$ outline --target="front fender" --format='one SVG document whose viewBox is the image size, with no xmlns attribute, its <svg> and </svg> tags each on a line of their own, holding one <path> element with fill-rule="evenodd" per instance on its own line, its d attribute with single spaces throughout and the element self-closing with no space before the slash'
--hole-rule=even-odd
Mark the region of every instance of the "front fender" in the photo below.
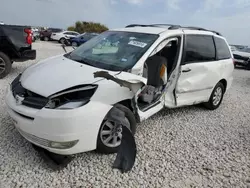
<svg viewBox="0 0 250 188">
<path fill-rule="evenodd" d="M 114 76 L 105 71 L 99 71 L 94 73 L 94 77 L 104 78 L 104 79 L 98 82 L 98 88 L 91 100 L 101 101 L 102 102 L 106 104 L 114 104 L 124 100 L 131 99 L 134 97 L 138 90 L 142 88 L 145 84 L 146 83 L 146 79 L 140 76 L 135 75 L 130 73 L 124 72 L 119 73 L 115 75 Z"/>
</svg>

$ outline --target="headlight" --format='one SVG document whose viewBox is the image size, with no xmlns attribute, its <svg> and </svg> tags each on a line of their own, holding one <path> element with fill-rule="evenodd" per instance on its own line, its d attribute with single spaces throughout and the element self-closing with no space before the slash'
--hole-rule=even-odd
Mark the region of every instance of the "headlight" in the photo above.
<svg viewBox="0 0 250 188">
<path fill-rule="evenodd" d="M 98 86 L 96 85 L 86 85 L 79 87 L 74 87 L 60 92 L 53 95 L 49 97 L 49 101 L 46 105 L 45 108 L 54 109 L 74 109 L 82 106 L 88 103 L 95 92 Z"/>
</svg>

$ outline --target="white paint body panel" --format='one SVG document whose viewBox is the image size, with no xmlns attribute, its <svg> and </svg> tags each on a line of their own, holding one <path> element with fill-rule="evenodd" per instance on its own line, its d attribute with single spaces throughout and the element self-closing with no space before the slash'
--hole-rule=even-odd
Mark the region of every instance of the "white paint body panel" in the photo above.
<svg viewBox="0 0 250 188">
<path fill-rule="evenodd" d="M 65 34 L 68 32 L 74 32 L 72 31 L 62 31 L 64 32 L 52 33 L 51 38 L 53 40 L 59 41 L 61 38 L 65 38 L 76 37 L 76 35 Z M 75 32 L 73 33 L 80 34 L 76 32 Z"/>
<path fill-rule="evenodd" d="M 12 94 L 8 88 L 6 99 L 7 110 L 9 114 L 14 120 L 16 122 L 15 127 L 26 133 L 33 135 L 37 137 L 53 141 L 63 142 L 67 141 L 78 140 L 80 141 L 73 147 L 69 149 L 54 149 L 49 147 L 45 147 L 27 138 L 31 142 L 44 148 L 52 152 L 60 154 L 67 155 L 89 151 L 96 149 L 96 144 L 98 132 L 101 124 L 105 116 L 112 107 L 111 105 L 107 105 L 100 102 L 96 102 L 92 101 L 86 105 L 82 107 L 76 109 L 70 110 L 55 110 L 43 109 L 39 110 L 26 107 L 22 105 L 18 106 Z M 18 113 L 34 118 L 34 120 L 27 119 L 19 115 Z"/>
<path fill-rule="evenodd" d="M 209 62 L 195 63 L 183 65 L 181 67 L 181 71 L 189 69 L 192 71 L 188 72 L 181 72 L 181 74 L 178 80 L 176 88 L 177 100 L 177 105 L 180 106 L 186 105 L 190 105 L 196 101 L 199 102 L 203 102 L 208 101 L 213 88 L 221 79 L 222 77 L 221 73 L 223 73 L 223 69 L 222 64 L 217 61 L 213 62 Z"/>
<path fill-rule="evenodd" d="M 96 149 L 97 137 L 101 123 L 108 112 L 112 107 L 112 105 L 121 101 L 133 98 L 136 94 L 125 87 L 123 87 L 112 81 L 100 78 L 94 78 L 93 72 L 103 70 L 73 61 L 62 56 L 58 55 L 44 60 L 30 67 L 23 72 L 21 79 L 21 83 L 23 87 L 33 92 L 41 95 L 47 97 L 62 90 L 75 86 L 85 84 L 97 84 L 98 88 L 89 103 L 79 108 L 68 110 L 56 110 L 44 109 L 38 110 L 21 105 L 17 105 L 13 96 L 9 88 L 7 92 L 6 99 L 7 109 L 11 117 L 17 122 L 15 126 L 19 129 L 27 133 L 37 137 L 53 141 L 63 141 L 80 140 L 75 146 L 66 150 L 61 150 L 44 147 L 52 152 L 65 155 L 88 151 Z M 192 104 L 196 101 L 207 101 L 214 86 L 221 79 L 226 79 L 228 84 L 228 89 L 231 86 L 232 78 L 233 65 L 231 61 L 209 63 L 208 65 L 202 64 L 193 64 L 185 65 L 180 67 L 181 57 L 180 55 L 176 68 L 170 77 L 165 95 L 160 99 L 160 103 L 154 107 L 144 112 L 137 110 L 141 121 L 150 117 L 165 107 L 174 108 L 184 105 Z M 159 44 L 167 38 L 177 36 L 183 36 L 183 30 L 167 30 L 163 28 L 124 28 L 119 31 L 127 31 L 160 34 L 160 37 L 152 45 L 134 66 L 130 73 L 107 71 L 112 75 L 120 79 L 128 81 L 132 83 L 142 82 L 146 85 L 147 79 L 142 77 L 143 70 L 143 66 L 146 60 L 154 51 Z M 179 75 L 180 71 L 186 68 L 191 68 L 191 72 Z M 207 90 L 200 91 L 190 94 L 191 90 L 203 89 L 207 88 Z M 28 119 L 18 114 L 19 113 L 34 118 L 34 120 Z M 177 106 L 175 103 L 174 89 L 176 89 L 177 97 Z M 211 34 L 211 32 L 199 31 L 189 31 L 202 33 Z M 181 53 L 182 54 L 183 43 L 181 43 Z M 38 144 L 27 138 L 31 143 Z"/>
</svg>

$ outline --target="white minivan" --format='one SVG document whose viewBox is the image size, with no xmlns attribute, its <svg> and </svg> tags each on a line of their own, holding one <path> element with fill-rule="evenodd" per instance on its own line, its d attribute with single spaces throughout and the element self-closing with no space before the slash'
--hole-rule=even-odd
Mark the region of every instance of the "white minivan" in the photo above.
<svg viewBox="0 0 250 188">
<path fill-rule="evenodd" d="M 174 108 L 201 103 L 209 109 L 214 110 L 220 106 L 223 96 L 232 84 L 234 65 L 233 56 L 226 39 L 217 32 L 195 27 L 186 27 L 174 25 L 160 24 L 162 25 L 130 25 L 124 28 L 108 30 L 93 38 L 71 52 L 43 60 L 29 67 L 13 81 L 7 89 L 6 98 L 7 110 L 20 134 L 30 142 L 51 152 L 62 155 L 69 155 L 94 150 L 105 153 L 111 153 L 116 152 L 121 142 L 122 134 L 122 126 L 108 117 L 107 115 L 113 108 L 117 108 L 124 112 L 129 129 L 135 134 L 136 124 L 152 116 L 164 108 Z"/>
</svg>

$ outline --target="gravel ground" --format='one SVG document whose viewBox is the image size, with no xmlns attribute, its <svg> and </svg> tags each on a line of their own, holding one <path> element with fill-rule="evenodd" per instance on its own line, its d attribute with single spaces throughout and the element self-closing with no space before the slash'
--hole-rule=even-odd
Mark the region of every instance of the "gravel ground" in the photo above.
<svg viewBox="0 0 250 188">
<path fill-rule="evenodd" d="M 163 110 L 158 114 L 138 125 L 136 136 L 136 140 L 138 149 L 138 153 L 135 165 L 132 171 L 127 174 L 122 174 L 118 171 L 111 168 L 112 163 L 115 159 L 115 155 L 101 155 L 94 152 L 90 152 L 77 155 L 75 160 L 70 163 L 67 168 L 60 171 L 52 171 L 27 141 L 25 141 L 15 129 L 8 116 L 5 110 L 4 98 L 4 94 L 7 84 L 11 82 L 18 73 L 37 61 L 50 56 L 63 53 L 62 48 L 55 43 L 37 42 L 32 46 L 37 50 L 37 60 L 23 63 L 14 63 L 12 73 L 6 78 L 0 81 L 0 98 L 1 102 L 0 115 L 0 188 L 25 187 L 112 187 L 116 186 L 123 187 L 176 187 L 180 188 L 187 187 L 250 187 L 250 104 L 249 100 L 250 96 L 250 72 L 239 69 L 235 69 L 233 86 L 225 96 L 224 100 L 220 108 L 215 111 L 208 111 L 198 106 L 171 110 Z"/>
</svg>

